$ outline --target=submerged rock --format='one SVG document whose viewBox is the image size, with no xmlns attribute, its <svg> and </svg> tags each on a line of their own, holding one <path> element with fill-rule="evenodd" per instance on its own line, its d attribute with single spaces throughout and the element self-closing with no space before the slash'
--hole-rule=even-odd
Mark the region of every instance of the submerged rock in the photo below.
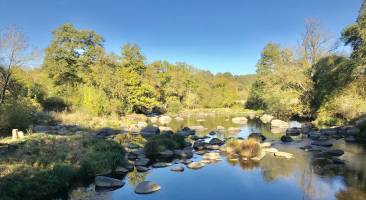
<svg viewBox="0 0 366 200">
<path fill-rule="evenodd" d="M 327 154 L 326 155 L 338 157 L 343 155 L 344 153 L 344 151 L 339 149 L 331 149 L 333 150 L 329 150 L 323 153 Z"/>
<path fill-rule="evenodd" d="M 126 183 L 120 180 L 109 177 L 103 176 L 98 176 L 96 177 L 95 178 L 95 185 L 98 187 L 121 187 Z"/>
<path fill-rule="evenodd" d="M 167 167 L 172 165 L 169 163 L 161 162 L 157 162 L 159 163 L 155 163 L 151 166 L 154 168 L 162 168 Z"/>
<path fill-rule="evenodd" d="M 136 186 L 135 191 L 135 193 L 140 194 L 148 194 L 153 193 L 161 189 L 161 186 L 157 184 L 150 181 L 145 181 L 140 183 Z"/>
<path fill-rule="evenodd" d="M 183 172 L 184 171 L 184 167 L 182 166 L 175 166 L 170 169 L 172 171 L 179 172 Z"/>
<path fill-rule="evenodd" d="M 199 169 L 205 166 L 205 164 L 198 162 L 192 162 L 188 164 L 187 167 L 191 169 Z"/>
<path fill-rule="evenodd" d="M 294 140 L 289 136 L 284 135 L 284 136 L 281 137 L 281 141 L 284 142 L 293 142 Z"/>
</svg>

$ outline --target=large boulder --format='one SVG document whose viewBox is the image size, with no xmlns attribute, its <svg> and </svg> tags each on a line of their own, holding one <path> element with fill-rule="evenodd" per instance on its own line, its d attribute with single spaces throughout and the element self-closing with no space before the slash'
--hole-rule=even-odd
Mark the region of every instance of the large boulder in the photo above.
<svg viewBox="0 0 366 200">
<path fill-rule="evenodd" d="M 157 135 L 160 133 L 160 129 L 158 127 L 152 126 L 148 126 L 143 128 L 142 129 L 140 132 L 141 136 L 145 137 L 149 137 Z"/>
<path fill-rule="evenodd" d="M 163 116 L 159 117 L 159 123 L 164 125 L 169 124 L 172 120 L 173 119 L 169 116 Z"/>
<path fill-rule="evenodd" d="M 246 117 L 234 117 L 233 119 L 232 117 L 232 122 L 236 124 L 247 124 L 248 120 Z"/>
<path fill-rule="evenodd" d="M 289 128 L 289 123 L 278 119 L 274 119 L 276 120 L 271 120 L 271 129 L 272 127 L 279 128 Z"/>
<path fill-rule="evenodd" d="M 120 180 L 109 177 L 103 176 L 96 176 L 95 179 L 95 185 L 98 187 L 121 187 L 126 183 Z"/>
<path fill-rule="evenodd" d="M 261 116 L 260 119 L 262 122 L 266 124 L 266 123 L 270 123 L 271 121 L 274 117 L 270 115 L 266 114 L 265 114 Z"/>
<path fill-rule="evenodd" d="M 140 194 L 148 194 L 153 193 L 161 189 L 161 186 L 157 184 L 150 181 L 144 181 L 140 183 L 136 186 L 135 191 L 135 193 Z"/>
</svg>

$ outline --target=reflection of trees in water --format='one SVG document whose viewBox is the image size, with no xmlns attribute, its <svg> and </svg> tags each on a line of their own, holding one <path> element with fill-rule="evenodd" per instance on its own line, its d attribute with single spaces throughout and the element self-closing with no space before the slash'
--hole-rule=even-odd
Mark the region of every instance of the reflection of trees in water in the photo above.
<svg viewBox="0 0 366 200">
<path fill-rule="evenodd" d="M 131 172 L 127 175 L 129 183 L 134 186 L 136 186 L 138 183 L 143 182 L 148 174 L 148 172 L 137 172 L 137 170 L 135 170 Z"/>
</svg>

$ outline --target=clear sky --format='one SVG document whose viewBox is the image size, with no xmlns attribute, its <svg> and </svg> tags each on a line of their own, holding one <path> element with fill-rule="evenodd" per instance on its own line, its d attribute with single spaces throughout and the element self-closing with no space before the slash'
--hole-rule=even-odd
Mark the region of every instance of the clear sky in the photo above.
<svg viewBox="0 0 366 200">
<path fill-rule="evenodd" d="M 139 44 L 149 61 L 166 59 L 171 62 L 184 61 L 196 67 L 214 72 L 223 72 L 228 71 L 234 74 L 242 74 L 255 73 L 255 65 L 265 44 L 271 41 L 293 48 L 298 42 L 303 30 L 304 18 L 318 18 L 334 38 L 338 38 L 342 29 L 356 19 L 362 0 L 113 0 L 0 0 L 0 28 L 10 25 L 16 25 L 22 28 L 29 38 L 31 44 L 41 49 L 46 48 L 52 38 L 51 31 L 64 23 L 72 23 L 78 28 L 94 30 L 104 37 L 107 51 L 119 54 L 121 45 L 127 42 Z"/>
</svg>

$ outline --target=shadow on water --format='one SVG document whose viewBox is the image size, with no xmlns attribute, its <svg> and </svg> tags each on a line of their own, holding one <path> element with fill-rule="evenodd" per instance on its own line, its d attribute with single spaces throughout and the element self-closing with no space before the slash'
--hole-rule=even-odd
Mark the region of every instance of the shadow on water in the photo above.
<svg viewBox="0 0 366 200">
<path fill-rule="evenodd" d="M 272 145 L 281 151 L 289 152 L 294 155 L 294 159 L 284 159 L 268 154 L 259 162 L 249 161 L 242 161 L 222 154 L 222 161 L 208 165 L 198 170 L 193 170 L 185 168 L 184 172 L 179 173 L 170 171 L 169 167 L 154 169 L 144 173 L 132 172 L 125 177 L 126 185 L 111 192 L 98 192 L 91 186 L 78 188 L 70 193 L 70 199 L 146 199 L 153 200 L 170 199 L 181 200 L 208 199 L 212 200 L 219 199 L 272 199 L 291 200 L 298 199 L 321 200 L 335 199 L 344 200 L 366 200 L 366 167 L 365 147 L 357 144 L 347 144 L 342 140 L 332 140 L 333 148 L 342 149 L 345 153 L 340 158 L 346 163 L 317 168 L 313 161 L 316 155 L 314 152 L 305 152 L 299 148 L 306 145 L 308 141 L 298 141 L 288 144 L 284 144 L 278 140 L 284 133 L 272 134 L 268 126 L 260 123 L 256 120 L 251 120 L 245 125 L 238 125 L 231 122 L 231 116 L 215 116 L 204 117 L 192 117 L 181 122 L 174 121 L 170 125 L 175 131 L 185 126 L 195 126 L 200 125 L 206 127 L 206 130 L 197 132 L 201 136 L 205 135 L 218 126 L 222 126 L 227 129 L 231 127 L 240 127 L 240 132 L 227 132 L 217 134 L 218 138 L 239 137 L 245 138 L 251 133 L 260 132 L 267 137 L 267 141 L 272 141 Z M 134 187 L 140 182 L 145 180 L 153 181 L 161 185 L 161 190 L 153 194 L 147 195 L 138 195 L 134 193 Z M 195 154 L 193 160 L 200 160 L 201 156 Z M 297 122 L 292 122 L 291 126 L 299 126 Z"/>
</svg>

